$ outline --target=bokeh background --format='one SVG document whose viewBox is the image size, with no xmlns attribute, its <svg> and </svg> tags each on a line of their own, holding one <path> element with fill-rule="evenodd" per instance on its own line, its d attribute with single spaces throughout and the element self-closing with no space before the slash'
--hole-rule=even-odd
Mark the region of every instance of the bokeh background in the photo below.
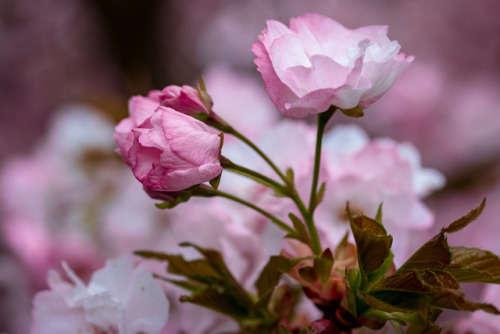
<svg viewBox="0 0 500 334">
<path fill-rule="evenodd" d="M 251 0 L 195 0 L 175 1 L 147 0 L 0 0 L 0 169 L 9 165 L 15 158 L 32 155 L 48 133 L 54 118 L 77 103 L 96 109 L 113 124 L 127 115 L 127 100 L 132 95 L 145 94 L 151 89 L 160 89 L 169 84 L 192 84 L 203 74 L 220 65 L 240 73 L 258 78 L 250 48 L 268 19 L 276 19 L 286 23 L 290 17 L 306 12 L 317 12 L 336 19 L 349 28 L 365 25 L 389 25 L 389 38 L 398 40 L 404 53 L 416 56 L 414 62 L 385 97 L 366 112 L 366 116 L 358 122 L 374 137 L 386 136 L 414 143 L 421 153 L 423 165 L 439 169 L 448 178 L 447 187 L 427 199 L 427 203 L 436 213 L 436 229 L 467 212 L 487 196 L 489 204 L 476 226 L 468 233 L 450 237 L 451 242 L 484 247 L 500 253 L 500 113 L 500 3 L 496 0 L 383 0 L 373 1 L 351 0 Z M 0 332 L 23 333 L 29 326 L 29 315 L 18 315 L 28 309 L 32 294 L 44 286 L 44 272 L 34 283 L 12 245 L 4 240 L 0 234 Z M 0 207 L 0 224 L 4 224 L 8 204 Z M 3 202 L 11 193 L 4 176 Z M 25 193 L 26 210 L 30 209 L 30 193 Z M 94 134 L 92 128 L 82 130 L 91 138 Z M 345 118 L 337 117 L 335 122 L 348 122 Z"/>
</svg>

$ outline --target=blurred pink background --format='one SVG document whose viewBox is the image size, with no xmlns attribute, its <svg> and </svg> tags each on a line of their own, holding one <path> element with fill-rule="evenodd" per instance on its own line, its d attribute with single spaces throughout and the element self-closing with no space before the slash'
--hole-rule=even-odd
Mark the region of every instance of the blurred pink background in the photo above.
<svg viewBox="0 0 500 334">
<path fill-rule="evenodd" d="M 500 39 L 500 3 L 496 0 L 459 1 L 455 0 L 382 0 L 376 1 L 348 0 L 256 0 L 252 1 L 234 0 L 141 1 L 127 0 L 2 0 L 0 7 L 0 169 L 15 157 L 30 154 L 47 134 L 54 112 L 65 103 L 83 102 L 94 106 L 113 123 L 127 115 L 126 104 L 130 95 L 145 94 L 151 89 L 160 89 L 169 84 L 191 84 L 214 66 L 223 64 L 239 72 L 259 78 L 250 48 L 269 18 L 287 23 L 289 18 L 307 12 L 317 12 L 337 20 L 350 29 L 365 25 L 389 25 L 389 38 L 399 41 L 404 53 L 415 56 L 415 61 L 386 95 L 365 113 L 365 117 L 358 122 L 373 136 L 385 136 L 414 143 L 421 153 L 424 166 L 440 169 L 448 179 L 447 187 L 426 200 L 437 217 L 436 230 L 472 209 L 484 196 L 488 197 L 488 207 L 472 232 L 450 237 L 450 242 L 484 247 L 500 253 L 500 207 L 496 204 L 500 199 Z M 25 306 L 35 290 L 43 287 L 32 284 L 21 267 L 9 266 L 13 271 L 0 273 L 0 332 L 20 333 L 18 324 L 11 321 L 16 308 L 4 301 L 16 300 Z M 0 237 L 0 271 L 10 263 L 17 263 L 17 256 Z M 333 122 L 349 121 L 337 115 Z M 21 285 L 9 284 L 14 280 L 21 280 Z"/>
</svg>

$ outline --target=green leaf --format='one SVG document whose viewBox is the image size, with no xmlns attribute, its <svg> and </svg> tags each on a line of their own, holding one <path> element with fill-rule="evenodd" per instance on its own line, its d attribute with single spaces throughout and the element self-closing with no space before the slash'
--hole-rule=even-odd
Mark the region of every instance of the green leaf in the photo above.
<svg viewBox="0 0 500 334">
<path fill-rule="evenodd" d="M 323 182 L 320 187 L 315 198 L 315 201 L 311 210 L 314 211 L 314 210 L 322 201 L 324 197 L 324 193 L 326 188 L 326 184 L 327 183 Z"/>
<path fill-rule="evenodd" d="M 304 224 L 302 222 L 297 216 L 292 213 L 289 213 L 289 217 L 293 224 L 294 228 L 298 235 L 300 241 L 305 242 L 303 243 L 309 244 L 310 239 Z"/>
<path fill-rule="evenodd" d="M 200 247 L 189 242 L 183 242 L 179 244 L 182 247 L 191 247 L 196 249 L 200 254 L 204 256 L 208 263 L 216 270 L 221 273 L 225 275 L 231 275 L 224 262 L 221 254 L 217 251 L 212 249 L 208 249 Z"/>
<path fill-rule="evenodd" d="M 475 220 L 481 213 L 484 208 L 486 201 L 484 198 L 481 204 L 466 215 L 451 223 L 449 226 L 442 228 L 441 232 L 439 233 L 417 250 L 401 267 L 398 271 L 399 272 L 407 270 L 427 270 L 442 269 L 450 265 L 451 257 L 451 252 L 446 239 L 445 233 L 453 233 L 460 230 Z"/>
<path fill-rule="evenodd" d="M 441 269 L 447 267 L 449 264 L 451 259 L 451 255 L 445 235 L 441 232 L 435 236 L 418 249 L 398 270 L 397 272 L 414 270 L 426 270 Z"/>
<path fill-rule="evenodd" d="M 198 293 L 196 293 L 190 296 L 181 296 L 180 301 L 183 302 L 188 302 L 207 308 L 211 309 L 220 313 L 228 315 L 238 320 L 248 317 L 248 311 L 242 303 L 230 293 L 224 290 L 216 288 L 209 287 Z"/>
<path fill-rule="evenodd" d="M 346 292 L 348 303 L 348 311 L 355 316 L 358 314 L 358 308 L 361 309 L 366 303 L 358 303 L 358 297 L 357 299 L 359 289 L 362 283 L 361 274 L 359 270 L 355 268 L 348 268 L 346 272 L 344 279 L 346 286 L 347 291 Z"/>
<path fill-rule="evenodd" d="M 491 252 L 477 248 L 455 247 L 450 248 L 452 255 L 451 262 L 446 271 L 452 275 L 460 282 L 472 282 L 493 283 L 500 284 L 500 258 Z"/>
<path fill-rule="evenodd" d="M 385 279 L 376 291 L 370 294 L 372 296 L 396 307 L 406 308 L 421 312 L 427 308 L 422 306 L 423 302 L 428 305 L 427 310 L 431 307 L 438 308 L 445 308 L 464 311 L 468 311 L 483 310 L 491 313 L 500 314 L 493 305 L 473 302 L 466 300 L 459 283 L 452 275 L 445 271 L 441 270 L 426 270 L 424 271 L 407 271 L 395 274 Z M 416 302 L 413 306 L 407 302 L 411 301 Z"/>
<path fill-rule="evenodd" d="M 170 279 L 163 277 L 159 278 L 164 281 L 175 285 L 186 290 L 193 292 L 199 291 L 204 289 L 205 285 L 200 284 L 193 281 L 180 280 L 176 280 Z M 154 277 L 158 278 L 158 275 Z"/>
<path fill-rule="evenodd" d="M 381 283 L 381 289 L 385 290 L 409 292 L 420 293 L 425 293 L 429 294 L 434 292 L 439 291 L 439 287 L 434 287 L 426 283 L 420 272 L 414 271 L 405 271 L 400 273 L 396 273 L 384 279 Z"/>
<path fill-rule="evenodd" d="M 365 216 L 360 216 L 353 218 L 349 212 L 350 223 L 358 251 L 358 260 L 360 268 L 365 274 L 371 273 L 378 269 L 384 262 L 389 255 L 392 242 L 392 237 L 387 235 L 385 228 L 381 224 L 374 220 Z"/>
<path fill-rule="evenodd" d="M 186 202 L 190 199 L 192 195 L 190 191 L 182 191 L 181 193 L 171 200 L 173 201 L 166 201 L 159 203 L 155 203 L 155 206 L 160 209 L 171 209 L 182 203 Z"/>
<path fill-rule="evenodd" d="M 371 307 L 368 311 L 363 312 L 360 316 L 369 318 L 373 318 L 377 319 L 381 321 L 396 320 L 404 321 L 406 323 L 423 323 L 424 321 L 419 314 L 412 309 L 405 308 L 396 306 L 381 300 L 373 296 L 360 292 L 358 292 L 358 297 Z"/>
<path fill-rule="evenodd" d="M 279 282 L 282 275 L 289 272 L 293 267 L 299 263 L 303 259 L 291 259 L 281 256 L 272 256 L 262 271 L 260 275 L 255 284 L 258 292 L 259 300 L 258 304 L 263 304 L 267 305 L 268 302 L 274 289 Z"/>
<path fill-rule="evenodd" d="M 332 267 L 333 267 L 334 262 L 333 255 L 329 247 L 323 251 L 323 252 L 318 258 L 314 259 L 314 269 L 317 274 L 320 278 L 322 282 L 323 283 L 324 283 L 329 279 Z"/>
<path fill-rule="evenodd" d="M 378 208 L 377 213 L 375 219 L 378 223 L 382 224 L 382 211 L 383 203 L 381 203 Z"/>
<path fill-rule="evenodd" d="M 350 117 L 357 118 L 364 116 L 364 113 L 361 107 L 357 106 L 356 107 L 349 109 L 340 109 L 345 115 Z"/>
<path fill-rule="evenodd" d="M 223 277 L 224 285 L 223 283 L 224 288 L 229 290 L 245 305 L 253 305 L 253 302 L 248 295 L 248 294 L 241 286 L 231 273 L 225 264 L 221 254 L 217 250 L 203 248 L 188 242 L 180 243 L 180 246 L 185 247 L 193 247 L 204 256 L 209 265 L 218 273 Z M 170 271 L 170 265 L 169 268 Z"/>
<path fill-rule="evenodd" d="M 286 175 L 285 175 L 288 182 L 290 186 L 293 186 L 294 184 L 294 172 L 292 168 L 288 168 L 286 171 Z"/>
<path fill-rule="evenodd" d="M 220 174 L 211 180 L 210 179 L 209 183 L 214 190 L 217 190 L 219 186 L 222 174 L 221 172 Z"/>
<path fill-rule="evenodd" d="M 453 233 L 459 231 L 479 217 L 479 216 L 482 212 L 485 206 L 486 202 L 486 198 L 484 198 L 480 205 L 474 209 L 469 212 L 469 213 L 450 224 L 449 226 L 442 229 L 443 234 L 444 233 Z"/>
<path fill-rule="evenodd" d="M 393 255 L 391 251 L 389 255 L 378 269 L 367 275 L 368 279 L 368 284 L 366 288 L 368 289 L 377 283 L 380 279 L 384 278 L 385 274 L 392 268 L 393 264 Z"/>
<path fill-rule="evenodd" d="M 168 271 L 169 273 L 187 277 L 199 282 L 210 283 L 223 280 L 224 276 L 219 273 L 210 263 L 203 259 L 199 259 L 190 261 L 185 260 L 182 255 L 172 255 L 164 253 L 149 251 L 135 251 L 134 254 L 149 259 L 153 259 L 161 261 L 168 261 Z"/>
</svg>

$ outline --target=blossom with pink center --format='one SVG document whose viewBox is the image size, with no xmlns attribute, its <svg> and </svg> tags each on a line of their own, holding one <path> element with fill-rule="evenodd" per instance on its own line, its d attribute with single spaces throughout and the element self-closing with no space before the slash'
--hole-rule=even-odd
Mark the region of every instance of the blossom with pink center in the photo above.
<svg viewBox="0 0 500 334">
<path fill-rule="evenodd" d="M 324 147 L 326 153 L 323 162 L 327 166 L 325 175 L 326 187 L 324 202 L 319 205 L 316 214 L 320 223 L 318 228 L 331 232 L 327 234 L 335 244 L 342 236 L 348 226 L 345 211 L 347 201 L 353 213 L 366 215 L 372 217 L 376 215 L 379 205 L 383 205 L 383 222 L 389 233 L 394 235 L 393 249 L 397 265 L 403 263 L 410 250 L 408 241 L 412 231 L 429 229 L 433 224 L 434 216 L 420 199 L 444 185 L 446 179 L 434 169 L 422 168 L 418 151 L 410 143 L 400 143 L 387 139 L 369 140 L 367 136 L 360 128 L 353 126 L 335 127 L 325 138 Z M 347 142 L 351 143 L 349 148 L 345 147 Z"/>
<path fill-rule="evenodd" d="M 294 118 L 302 118 L 311 114 L 317 114 L 325 111 L 332 105 L 345 110 L 357 107 L 366 108 L 375 102 L 386 92 L 401 73 L 414 59 L 399 53 L 400 45 L 395 41 L 388 40 L 386 26 L 370 26 L 349 30 L 336 21 L 318 14 L 306 14 L 290 20 L 290 27 L 273 20 L 267 21 L 267 26 L 258 37 L 260 41 L 253 44 L 252 50 L 257 57 L 255 61 L 266 85 L 267 90 L 272 100 L 280 111 L 286 116 Z"/>
<path fill-rule="evenodd" d="M 151 100 L 140 98 L 137 106 L 131 110 L 131 117 L 124 120 L 117 125 L 115 139 L 119 147 L 118 151 L 132 169 L 135 176 L 143 185 L 157 191 L 179 191 L 209 181 L 221 174 L 222 168 L 218 163 L 222 142 L 220 132 L 193 118 L 169 108 L 161 106 L 156 108 Z M 126 134 L 124 130 L 129 130 Z"/>
<path fill-rule="evenodd" d="M 434 169 L 422 168 L 418 152 L 410 143 L 399 143 L 386 139 L 370 140 L 367 134 L 358 126 L 339 126 L 334 128 L 325 135 L 323 146 L 322 162 L 320 168 L 320 183 L 325 182 L 326 188 L 322 203 L 316 208 L 315 219 L 323 246 L 334 248 L 349 229 L 348 219 L 345 213 L 346 204 L 349 200 L 352 211 L 374 217 L 380 204 L 383 204 L 383 222 L 389 233 L 394 236 L 394 250 L 397 264 L 401 264 L 409 254 L 410 248 L 408 241 L 415 230 L 423 230 L 431 227 L 434 221 L 433 214 L 422 201 L 423 197 L 444 185 L 444 177 Z M 292 167 L 295 173 L 295 185 L 300 196 L 307 200 L 309 196 L 312 179 L 314 136 L 314 130 L 305 124 L 290 122 L 282 122 L 258 143 L 263 149 L 275 158 L 276 163 L 282 168 Z M 285 221 L 289 211 L 301 216 L 290 200 L 275 197 L 270 192 L 254 189 L 250 194 L 254 194 L 255 198 L 250 198 Z M 272 171 L 258 164 L 258 160 L 246 161 L 241 157 L 237 162 L 261 171 L 273 177 Z"/>
<path fill-rule="evenodd" d="M 169 304 L 162 289 L 147 270 L 142 266 L 134 267 L 131 258 L 123 256 L 116 259 L 108 260 L 105 267 L 95 272 L 87 287 L 64 262 L 63 266 L 65 271 L 72 283 L 64 282 L 56 271 L 50 271 L 48 281 L 51 290 L 40 292 L 35 296 L 33 314 L 32 334 L 61 334 L 81 332 L 92 332 L 120 334 L 133 334 L 138 333 L 153 334 L 158 333 L 165 324 L 168 318 Z"/>
</svg>

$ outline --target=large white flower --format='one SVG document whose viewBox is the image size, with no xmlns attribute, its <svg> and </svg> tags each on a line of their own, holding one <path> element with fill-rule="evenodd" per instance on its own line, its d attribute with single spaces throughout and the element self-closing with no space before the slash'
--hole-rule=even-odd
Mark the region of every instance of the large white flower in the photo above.
<svg viewBox="0 0 500 334">
<path fill-rule="evenodd" d="M 123 256 L 115 259 L 108 260 L 105 267 L 95 272 L 87 287 L 64 262 L 63 267 L 72 283 L 65 282 L 56 271 L 50 271 L 48 281 L 51 290 L 39 292 L 34 298 L 33 322 L 31 334 L 103 333 L 116 334 L 151 334 L 158 333 L 165 324 L 168 318 L 169 304 L 162 289 L 147 270 L 142 266 L 134 267 L 131 257 Z"/>
</svg>

